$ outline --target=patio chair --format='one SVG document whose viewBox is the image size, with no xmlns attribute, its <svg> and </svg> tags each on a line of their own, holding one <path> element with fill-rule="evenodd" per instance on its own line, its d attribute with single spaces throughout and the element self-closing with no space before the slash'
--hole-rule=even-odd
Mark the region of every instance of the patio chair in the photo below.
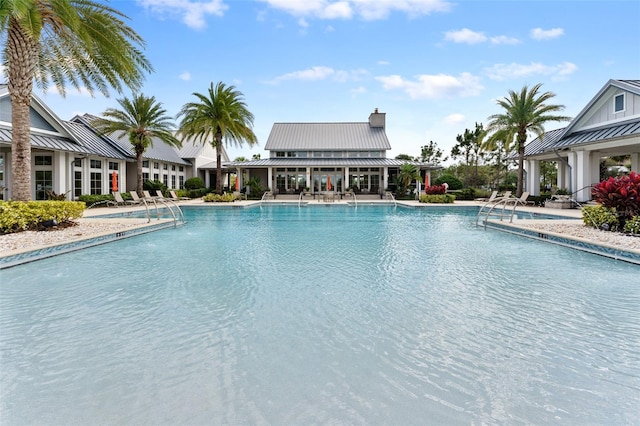
<svg viewBox="0 0 640 426">
<path fill-rule="evenodd" d="M 185 200 L 189 200 L 192 198 L 186 197 L 179 197 L 174 190 L 170 190 L 169 192 L 170 196 L 169 200 L 176 201 Z"/>
<path fill-rule="evenodd" d="M 335 200 L 335 195 L 334 191 L 326 191 L 323 195 L 323 201 L 326 202 L 334 202 Z"/>
<path fill-rule="evenodd" d="M 116 205 L 117 206 L 136 205 L 140 205 L 140 201 L 129 200 L 125 200 L 120 192 L 114 192 L 113 194 Z"/>
<path fill-rule="evenodd" d="M 143 203 L 143 199 L 141 199 L 138 195 L 136 191 L 130 191 L 130 195 L 131 195 L 133 201 L 139 204 Z"/>
<path fill-rule="evenodd" d="M 498 195 L 498 191 L 496 190 L 494 190 L 488 198 L 480 198 L 476 200 L 481 201 L 488 203 L 492 202 L 496 199 Z"/>
<path fill-rule="evenodd" d="M 532 202 L 528 202 L 527 200 L 530 194 L 529 192 L 523 192 L 521 196 L 519 197 L 515 197 L 507 199 L 505 202 L 509 204 L 520 205 L 535 204 Z"/>
</svg>

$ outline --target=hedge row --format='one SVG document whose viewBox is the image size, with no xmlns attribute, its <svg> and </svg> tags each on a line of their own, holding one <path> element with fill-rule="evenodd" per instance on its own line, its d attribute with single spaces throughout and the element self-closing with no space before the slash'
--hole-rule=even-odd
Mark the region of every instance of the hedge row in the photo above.
<svg viewBox="0 0 640 426">
<path fill-rule="evenodd" d="M 44 222 L 55 220 L 58 223 L 68 222 L 81 217 L 86 206 L 83 202 L 67 201 L 33 201 L 29 202 L 11 201 L 0 201 L 0 233 L 4 234 L 29 230 L 36 230 L 40 228 Z"/>
</svg>

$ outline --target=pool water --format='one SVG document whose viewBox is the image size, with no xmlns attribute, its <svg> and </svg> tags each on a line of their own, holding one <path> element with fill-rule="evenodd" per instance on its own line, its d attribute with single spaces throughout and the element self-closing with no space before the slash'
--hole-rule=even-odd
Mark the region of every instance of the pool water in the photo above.
<svg viewBox="0 0 640 426">
<path fill-rule="evenodd" d="M 631 424 L 638 421 L 640 398 L 640 286 L 638 266 L 475 226 L 475 212 L 449 209 L 411 209 L 375 206 L 267 206 L 260 208 L 185 208 L 187 226 L 148 234 L 0 271 L 0 418 L 3 424 L 327 424 Z"/>
</svg>

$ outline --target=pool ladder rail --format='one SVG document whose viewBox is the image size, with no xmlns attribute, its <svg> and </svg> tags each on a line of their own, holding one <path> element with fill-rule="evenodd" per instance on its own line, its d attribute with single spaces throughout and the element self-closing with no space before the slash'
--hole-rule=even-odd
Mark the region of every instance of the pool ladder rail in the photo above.
<svg viewBox="0 0 640 426">
<path fill-rule="evenodd" d="M 488 201 L 482 206 L 478 212 L 476 219 L 476 226 L 478 226 L 483 216 L 482 223 L 486 230 L 488 220 L 491 218 L 497 218 L 502 222 L 505 218 L 509 218 L 509 223 L 512 223 L 518 205 L 526 206 L 527 204 L 528 193 L 523 193 L 522 197 L 516 197 L 509 195 Z"/>
<path fill-rule="evenodd" d="M 151 213 L 149 208 L 149 204 L 153 203 L 156 213 L 156 219 L 159 220 L 160 218 L 160 209 L 165 207 L 170 213 L 173 219 L 174 223 L 174 228 L 178 226 L 178 217 L 183 225 L 186 221 L 183 213 L 179 206 L 172 200 L 162 197 L 153 197 L 149 199 L 145 198 L 140 198 L 145 206 L 147 218 L 147 222 L 150 223 L 151 221 Z M 158 205 L 162 205 L 159 209 Z"/>
</svg>

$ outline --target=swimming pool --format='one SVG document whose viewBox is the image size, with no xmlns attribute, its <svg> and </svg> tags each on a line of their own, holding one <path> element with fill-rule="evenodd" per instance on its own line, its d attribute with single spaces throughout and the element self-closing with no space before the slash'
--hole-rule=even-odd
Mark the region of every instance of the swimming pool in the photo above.
<svg viewBox="0 0 640 426">
<path fill-rule="evenodd" d="M 640 400 L 640 293 L 638 266 L 498 232 L 488 232 L 475 226 L 475 213 L 448 209 L 407 209 L 384 206 L 265 207 L 261 208 L 186 208 L 187 226 L 160 231 L 0 271 L 0 414 L 4 423 L 49 424 L 326 424 L 423 424 L 518 423 L 627 424 L 636 422 Z"/>
</svg>

